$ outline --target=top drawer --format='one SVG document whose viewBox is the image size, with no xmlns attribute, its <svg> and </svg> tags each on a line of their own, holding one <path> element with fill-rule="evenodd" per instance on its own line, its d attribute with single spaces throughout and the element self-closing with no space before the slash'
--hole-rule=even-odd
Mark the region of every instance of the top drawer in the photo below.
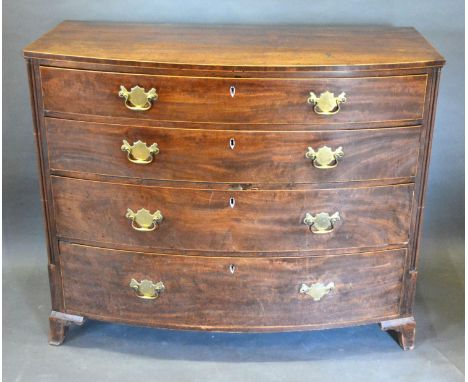
<svg viewBox="0 0 468 382">
<path fill-rule="evenodd" d="M 274 79 L 264 78 L 249 79 L 144 75 L 41 67 L 41 73 L 44 110 L 57 112 L 166 121 L 217 123 L 284 124 L 313 124 L 362 123 L 410 120 L 421 120 L 423 115 L 427 75 L 351 78 Z M 124 98 L 119 97 L 119 90 L 122 85 L 128 90 L 138 85 L 148 91 L 154 87 L 158 98 L 147 105 L 152 107 L 144 111 L 131 110 L 126 107 Z M 327 90 L 336 97 L 345 92 L 346 102 L 332 110 L 330 115 L 318 114 L 322 111 L 328 111 L 326 101 L 315 106 L 308 101 L 311 92 L 324 101 Z M 339 101 L 331 100 L 335 107 Z"/>
</svg>

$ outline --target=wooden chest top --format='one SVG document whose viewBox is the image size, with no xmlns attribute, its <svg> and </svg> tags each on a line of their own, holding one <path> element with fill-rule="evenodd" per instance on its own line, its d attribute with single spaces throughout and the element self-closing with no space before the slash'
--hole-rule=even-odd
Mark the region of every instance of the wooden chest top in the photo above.
<svg viewBox="0 0 468 382">
<path fill-rule="evenodd" d="M 27 58 L 47 58 L 127 65 L 131 66 L 203 68 L 208 66 L 220 69 L 248 68 L 252 70 L 333 70 L 393 69 L 439 66 L 444 65 L 444 58 L 412 27 L 367 27 L 279 26 L 217 26 L 133 24 L 66 21 L 24 49 Z"/>
</svg>

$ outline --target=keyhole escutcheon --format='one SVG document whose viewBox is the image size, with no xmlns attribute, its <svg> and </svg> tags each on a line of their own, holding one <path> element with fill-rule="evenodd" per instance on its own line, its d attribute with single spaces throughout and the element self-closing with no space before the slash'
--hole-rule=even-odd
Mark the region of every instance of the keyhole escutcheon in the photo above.
<svg viewBox="0 0 468 382">
<path fill-rule="evenodd" d="M 236 90 L 235 86 L 230 86 L 229 93 L 230 91 L 230 96 L 233 98 L 235 95 Z"/>
<path fill-rule="evenodd" d="M 236 202 L 234 197 L 231 197 L 229 200 L 229 206 L 232 208 L 234 208 Z"/>
<path fill-rule="evenodd" d="M 229 147 L 233 150 L 236 144 L 234 137 L 233 139 L 232 137 L 229 141 Z"/>
</svg>

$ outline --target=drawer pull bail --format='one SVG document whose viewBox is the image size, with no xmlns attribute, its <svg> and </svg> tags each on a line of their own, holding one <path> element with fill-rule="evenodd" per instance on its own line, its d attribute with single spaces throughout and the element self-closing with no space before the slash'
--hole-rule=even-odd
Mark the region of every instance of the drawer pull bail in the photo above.
<svg viewBox="0 0 468 382">
<path fill-rule="evenodd" d="M 125 105 L 128 109 L 136 111 L 145 111 L 150 109 L 152 105 L 152 101 L 156 101 L 158 99 L 158 95 L 155 88 L 151 88 L 147 93 L 144 89 L 138 86 L 133 87 L 129 92 L 124 86 L 120 85 L 120 90 L 118 96 L 125 99 Z"/>
<path fill-rule="evenodd" d="M 318 283 L 312 284 L 309 286 L 306 284 L 302 284 L 299 292 L 302 294 L 305 294 L 311 297 L 315 301 L 320 301 L 323 297 L 331 292 L 335 287 L 335 286 L 334 282 L 330 282 L 326 285 L 322 283 Z"/>
<path fill-rule="evenodd" d="M 127 157 L 130 162 L 138 164 L 148 164 L 152 162 L 155 155 L 159 154 L 160 151 L 157 143 L 153 143 L 149 148 L 146 143 L 139 140 L 130 145 L 128 141 L 124 140 L 123 139 L 121 149 L 123 152 L 127 152 Z"/>
<path fill-rule="evenodd" d="M 152 231 L 159 227 L 160 223 L 163 221 L 163 217 L 162 213 L 158 210 L 152 214 L 147 210 L 143 208 L 137 211 L 136 213 L 129 208 L 128 207 L 125 217 L 130 220 L 131 220 L 131 224 L 133 229 L 139 231 L 143 231 L 147 232 Z"/>
<path fill-rule="evenodd" d="M 328 169 L 333 168 L 337 166 L 339 160 L 344 156 L 344 151 L 343 153 L 342 147 L 338 147 L 334 152 L 329 146 L 321 146 L 316 152 L 312 147 L 308 147 L 308 150 L 305 155 L 306 158 L 311 159 L 314 166 L 319 169 Z"/>
<path fill-rule="evenodd" d="M 158 298 L 163 290 L 164 292 L 165 287 L 162 281 L 155 283 L 150 280 L 142 280 L 139 282 L 132 278 L 129 285 L 135 292 L 137 297 L 144 299 L 154 299 Z"/>
<path fill-rule="evenodd" d="M 336 98 L 333 93 L 327 91 L 320 94 L 319 98 L 312 91 L 307 101 L 308 103 L 314 105 L 314 109 L 315 113 L 322 115 L 332 115 L 338 113 L 340 110 L 340 104 L 346 102 L 345 92 L 340 93 Z"/>
<path fill-rule="evenodd" d="M 328 213 L 322 212 L 315 215 L 315 216 L 307 212 L 303 222 L 309 227 L 310 231 L 316 234 L 323 234 L 332 232 L 334 229 L 334 224 L 341 219 L 340 218 L 339 212 L 335 212 L 331 217 Z"/>
</svg>

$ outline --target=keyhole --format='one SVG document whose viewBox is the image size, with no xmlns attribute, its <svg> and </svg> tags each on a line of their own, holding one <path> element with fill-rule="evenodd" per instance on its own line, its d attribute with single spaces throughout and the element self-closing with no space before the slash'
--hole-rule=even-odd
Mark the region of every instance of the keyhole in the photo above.
<svg viewBox="0 0 468 382">
<path fill-rule="evenodd" d="M 229 145 L 232 150 L 234 149 L 236 143 L 234 138 L 231 138 L 229 141 Z"/>
<path fill-rule="evenodd" d="M 235 86 L 230 86 L 230 91 L 229 89 L 231 97 L 234 97 L 235 95 L 235 90 L 236 92 Z"/>
<path fill-rule="evenodd" d="M 229 270 L 232 275 L 236 270 L 236 266 L 234 264 L 230 264 L 229 266 Z"/>
<path fill-rule="evenodd" d="M 236 203 L 235 198 L 231 197 L 229 200 L 229 204 L 231 208 L 234 208 L 235 204 Z"/>
</svg>

